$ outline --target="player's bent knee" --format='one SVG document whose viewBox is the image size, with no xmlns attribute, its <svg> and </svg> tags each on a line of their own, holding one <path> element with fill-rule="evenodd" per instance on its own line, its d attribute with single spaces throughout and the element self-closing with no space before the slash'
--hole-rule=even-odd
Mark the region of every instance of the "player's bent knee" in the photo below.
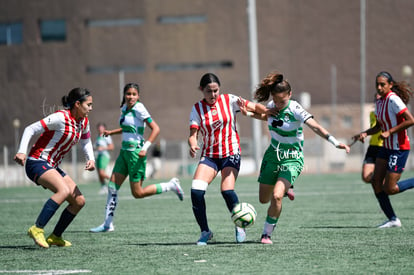
<svg viewBox="0 0 414 275">
<path fill-rule="evenodd" d="M 145 193 L 140 191 L 136 192 L 138 191 L 134 191 L 132 194 L 135 199 L 140 199 L 145 197 Z"/>
</svg>

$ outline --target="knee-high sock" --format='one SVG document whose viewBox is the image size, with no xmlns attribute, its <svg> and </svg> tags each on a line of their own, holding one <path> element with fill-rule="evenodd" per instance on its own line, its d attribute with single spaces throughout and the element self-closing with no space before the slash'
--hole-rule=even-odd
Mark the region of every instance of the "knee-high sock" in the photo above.
<svg viewBox="0 0 414 275">
<path fill-rule="evenodd" d="M 108 228 L 113 221 L 114 214 L 118 203 L 118 195 L 117 193 L 120 187 L 114 183 L 113 182 L 109 182 L 108 187 L 108 192 L 107 201 L 105 209 L 105 217 L 104 226 Z"/>
<path fill-rule="evenodd" d="M 76 215 L 73 214 L 69 212 L 67 208 L 65 208 L 65 209 L 62 213 L 58 222 L 56 225 L 54 230 L 53 233 L 56 236 L 61 237 L 62 234 L 73 220 L 74 219 Z"/>
<path fill-rule="evenodd" d="M 389 220 L 394 220 L 396 219 L 396 215 L 395 214 L 392 206 L 388 195 L 383 191 L 379 192 L 381 193 L 375 194 L 382 210 Z"/>
<path fill-rule="evenodd" d="M 60 205 L 54 201 L 51 198 L 47 200 L 42 209 L 36 221 L 36 226 L 40 228 L 44 228 L 49 221 L 55 213 L 59 207 Z"/>
<path fill-rule="evenodd" d="M 408 178 L 410 179 L 403 180 L 398 182 L 397 184 L 399 188 L 399 191 L 400 193 L 405 191 L 414 187 L 414 178 Z"/>
<path fill-rule="evenodd" d="M 239 203 L 238 197 L 234 190 L 227 190 L 221 192 L 224 199 L 226 203 L 228 210 L 231 212 L 236 204 Z"/>
<path fill-rule="evenodd" d="M 207 221 L 206 208 L 204 194 L 205 196 L 205 191 L 201 190 L 193 189 L 191 189 L 191 193 L 192 207 L 194 215 L 199 226 L 201 231 L 209 231 L 208 223 Z"/>
<path fill-rule="evenodd" d="M 266 221 L 265 221 L 263 230 L 262 234 L 265 235 L 271 236 L 274 230 L 275 229 L 279 218 L 275 217 L 266 216 Z"/>
</svg>

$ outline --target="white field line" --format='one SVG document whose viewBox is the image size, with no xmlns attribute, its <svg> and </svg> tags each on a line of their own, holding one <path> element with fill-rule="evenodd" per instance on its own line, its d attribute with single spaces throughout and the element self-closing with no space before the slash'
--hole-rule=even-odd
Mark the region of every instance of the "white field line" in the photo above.
<svg viewBox="0 0 414 275">
<path fill-rule="evenodd" d="M 294 191 L 296 197 L 309 196 L 323 196 L 346 195 L 371 194 L 373 190 L 366 189 L 368 190 L 348 191 L 344 192 L 344 191 L 317 192 L 306 192 Z M 26 198 L 0 199 L 0 204 L 8 204 L 30 202 L 43 202 L 48 199 L 48 195 L 43 198 Z M 154 195 L 143 199 L 159 199 L 163 200 L 165 199 L 172 200 L 176 200 L 177 196 L 172 192 L 167 192 L 171 194 Z M 105 204 L 107 196 L 105 195 L 94 195 L 92 196 L 86 196 L 86 201 L 101 201 Z M 259 192 L 237 192 L 236 188 L 236 192 L 239 197 L 257 197 Z M 213 198 L 217 197 L 221 197 L 220 191 L 213 190 L 209 193 L 208 189 L 205 196 L 207 198 L 211 197 Z M 123 195 L 118 197 L 120 201 L 121 200 L 135 200 L 132 195 Z M 190 194 L 188 192 L 184 194 L 184 199 L 190 199 Z"/>
<path fill-rule="evenodd" d="M 20 274 L 28 274 L 45 275 L 49 275 L 72 274 L 86 273 L 90 273 L 93 271 L 89 270 L 0 270 L 0 273 L 15 274 L 13 273 Z"/>
</svg>

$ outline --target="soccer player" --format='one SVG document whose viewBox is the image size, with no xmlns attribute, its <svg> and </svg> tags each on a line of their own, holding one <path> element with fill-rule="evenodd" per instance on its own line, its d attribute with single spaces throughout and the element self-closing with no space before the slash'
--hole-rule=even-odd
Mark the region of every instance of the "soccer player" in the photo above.
<svg viewBox="0 0 414 275">
<path fill-rule="evenodd" d="M 361 177 L 364 182 L 371 184 L 373 179 L 374 172 L 376 159 L 379 151 L 383 144 L 383 139 L 380 138 L 380 132 L 376 132 L 378 133 L 372 135 L 364 158 Z M 377 121 L 375 114 L 375 111 L 370 111 L 370 129 L 376 125 Z M 380 95 L 376 94 L 376 100 L 380 99 Z"/>
<path fill-rule="evenodd" d="M 107 194 L 107 189 L 105 181 L 110 178 L 106 173 L 106 169 L 110 161 L 110 155 L 108 151 L 113 150 L 114 147 L 111 136 L 104 136 L 104 132 L 106 129 L 106 125 L 103 123 L 98 123 L 97 127 L 98 133 L 95 143 L 95 150 L 97 151 L 96 166 L 101 187 L 99 193 L 100 194 Z"/>
<path fill-rule="evenodd" d="M 199 89 L 202 93 L 203 99 L 195 104 L 192 108 L 190 116 L 190 134 L 188 140 L 190 157 L 195 158 L 197 151 L 201 149 L 198 144 L 198 136 L 202 139 L 202 147 L 200 160 L 192 180 L 191 195 L 193 210 L 194 215 L 201 231 L 201 235 L 196 245 L 206 245 L 209 240 L 213 237 L 213 233 L 209 228 L 206 214 L 205 195 L 208 185 L 212 182 L 219 172 L 221 172 L 221 193 L 230 212 L 239 201 L 237 195 L 234 190 L 235 184 L 240 168 L 240 147 L 239 136 L 236 127 L 236 112 L 240 111 L 238 102 L 243 99 L 231 94 L 220 94 L 220 82 L 217 76 L 211 73 L 207 73 L 200 79 Z M 248 109 L 263 114 L 266 110 L 263 105 L 252 103 L 254 102 L 244 101 Z M 236 242 L 244 242 L 246 238 L 246 234 L 243 228 L 235 227 Z"/>
<path fill-rule="evenodd" d="M 396 215 L 390 202 L 389 195 L 393 195 L 414 187 L 414 178 L 399 181 L 407 160 L 410 148 L 410 143 L 406 129 L 414 124 L 414 120 L 413 116 L 406 106 L 412 93 L 409 86 L 406 82 L 398 82 L 394 80 L 390 73 L 383 71 L 376 75 L 376 89 L 380 98 L 376 103 L 376 107 L 375 111 L 377 122 L 374 126 L 352 137 L 363 142 L 367 136 L 380 132 L 380 138 L 384 140 L 383 146 L 379 151 L 376 159 L 372 185 L 373 190 L 381 208 L 388 219 L 377 227 L 380 228 L 401 227 L 401 221 Z"/>
<path fill-rule="evenodd" d="M 304 164 L 303 149 L 304 138 L 302 125 L 306 124 L 318 135 L 332 143 L 336 148 L 345 149 L 348 154 L 350 147 L 338 141 L 325 129 L 297 102 L 291 99 L 292 93 L 291 87 L 288 81 L 284 79 L 282 74 L 277 72 L 272 72 L 263 79 L 255 92 L 255 98 L 260 102 L 266 101 L 271 97 L 271 101 L 267 103 L 267 108 L 275 111 L 273 115 L 265 114 L 259 114 L 255 112 L 251 112 L 241 105 L 242 112 L 248 116 L 267 121 L 269 131 L 271 138 L 271 142 L 263 157 L 259 177 L 259 201 L 263 204 L 270 202 L 261 238 L 261 243 L 266 244 L 272 244 L 271 236 L 279 219 L 282 209 L 282 200 L 286 192 L 291 188 L 303 169 Z"/>
<path fill-rule="evenodd" d="M 72 246 L 70 242 L 62 238 L 62 234 L 85 204 L 85 198 L 75 183 L 59 166 L 64 156 L 71 150 L 72 146 L 80 141 L 87 160 L 85 169 L 91 171 L 95 169 L 95 164 L 92 144 L 90 138 L 90 128 L 87 116 L 92 109 L 92 97 L 89 91 L 83 88 L 75 88 L 62 98 L 62 103 L 65 108 L 54 113 L 32 124 L 25 128 L 18 151 L 14 158 L 17 163 L 25 167 L 27 176 L 35 183 L 54 193 L 44 205 L 35 223 L 28 231 L 29 235 L 39 247 L 48 248 L 52 245 L 65 247 Z M 51 235 L 45 240 L 44 233 L 44 228 L 60 206 L 66 200 L 69 204 L 62 213 Z M 40 136 L 26 157 L 27 148 L 32 137 L 40 134 Z"/>
<path fill-rule="evenodd" d="M 123 100 L 121 104 L 120 128 L 113 130 L 108 130 L 104 131 L 104 136 L 122 133 L 122 147 L 114 166 L 110 180 L 108 184 L 108 194 L 106 206 L 104 223 L 95 228 L 91 228 L 90 231 L 95 233 L 112 231 L 114 230 L 113 221 L 114 215 L 118 202 L 118 191 L 128 175 L 133 198 L 142 198 L 169 191 L 174 191 L 182 202 L 184 193 L 177 178 L 173 178 L 168 182 L 153 184 L 143 187 L 143 183 L 145 179 L 147 152 L 152 143 L 159 134 L 160 130 L 158 124 L 151 118 L 150 114 L 140 100 L 140 92 L 138 84 L 134 83 L 130 83 L 124 86 L 123 95 Z M 144 130 L 147 125 L 152 130 L 146 142 L 144 139 Z"/>
</svg>

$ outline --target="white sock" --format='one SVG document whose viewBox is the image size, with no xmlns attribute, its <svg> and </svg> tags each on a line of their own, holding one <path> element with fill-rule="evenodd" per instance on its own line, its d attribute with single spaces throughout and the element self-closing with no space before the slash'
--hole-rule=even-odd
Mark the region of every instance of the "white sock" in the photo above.
<svg viewBox="0 0 414 275">
<path fill-rule="evenodd" d="M 264 226 L 262 234 L 265 235 L 271 236 L 273 232 L 275 227 L 276 227 L 276 224 L 271 224 L 266 221 L 264 224 Z"/>
<path fill-rule="evenodd" d="M 113 220 L 114 215 L 116 207 L 118 203 L 118 201 L 117 190 L 111 187 L 108 187 L 108 192 L 107 201 L 105 209 L 105 218 L 104 225 L 105 227 L 109 227 Z"/>
</svg>

